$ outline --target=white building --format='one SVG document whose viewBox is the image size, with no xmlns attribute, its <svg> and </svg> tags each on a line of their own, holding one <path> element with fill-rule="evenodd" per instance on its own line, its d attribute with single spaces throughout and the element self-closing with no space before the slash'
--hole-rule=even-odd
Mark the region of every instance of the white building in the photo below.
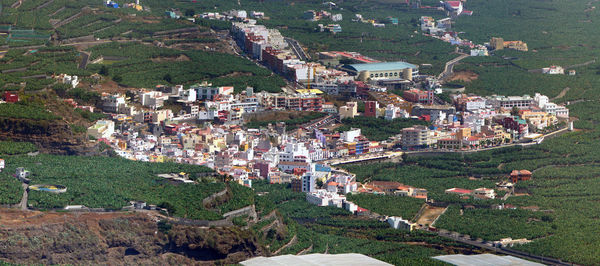
<svg viewBox="0 0 600 266">
<path fill-rule="evenodd" d="M 361 129 L 359 128 L 352 128 L 351 130 L 342 132 L 340 135 L 340 139 L 344 141 L 345 142 L 354 142 L 356 138 L 360 136 L 361 134 Z"/>
<path fill-rule="evenodd" d="M 393 216 L 389 217 L 385 220 L 389 223 L 392 228 L 396 229 L 400 229 L 407 230 L 411 231 L 416 228 L 417 225 L 415 223 L 411 223 L 410 221 L 402 219 L 402 217 L 398 217 Z"/>
<path fill-rule="evenodd" d="M 302 192 L 315 192 L 316 188 L 316 175 L 310 172 L 306 172 L 302 177 Z"/>
<path fill-rule="evenodd" d="M 446 1 L 442 3 L 444 7 L 447 11 L 452 12 L 457 15 L 460 15 L 463 11 L 463 5 L 461 1 Z"/>
<path fill-rule="evenodd" d="M 197 92 L 197 99 L 200 100 L 213 100 L 214 96 L 219 94 L 224 95 L 229 95 L 233 93 L 234 89 L 234 87 L 210 87 L 210 85 L 206 86 L 207 85 L 200 85 L 196 84 L 198 85 L 192 85 L 191 88 L 196 90 Z"/>
<path fill-rule="evenodd" d="M 96 123 L 88 128 L 87 133 L 88 135 L 93 137 L 97 139 L 104 138 L 110 138 L 111 136 L 114 132 L 114 122 L 109 120 L 98 120 Z"/>
<path fill-rule="evenodd" d="M 291 142 L 286 144 L 284 150 L 279 153 L 279 161 L 285 161 L 289 162 L 296 161 L 310 162 L 309 151 L 303 142 Z"/>
<path fill-rule="evenodd" d="M 484 197 L 490 199 L 495 199 L 495 194 L 496 196 L 494 189 L 482 188 L 478 188 L 474 190 L 472 192 L 474 196 L 479 196 Z"/>
<path fill-rule="evenodd" d="M 489 56 L 489 53 L 486 47 L 477 47 L 479 48 L 471 49 L 470 52 L 470 56 Z"/>
<path fill-rule="evenodd" d="M 142 105 L 143 106 L 155 109 L 162 107 L 164 105 L 164 101 L 168 100 L 168 95 L 163 95 L 163 93 L 159 91 L 141 91 L 139 94 L 139 98 Z"/>
<path fill-rule="evenodd" d="M 418 125 L 416 126 L 402 129 L 402 146 L 407 148 L 409 147 L 422 146 L 426 146 L 430 145 L 434 143 L 433 132 L 424 126 Z"/>
<path fill-rule="evenodd" d="M 107 112 L 118 113 L 122 111 L 127 108 L 126 102 L 125 101 L 125 97 L 121 95 L 116 94 L 114 95 L 103 96 L 103 107 L 102 109 Z"/>
<path fill-rule="evenodd" d="M 547 96 L 536 93 L 534 97 L 533 103 L 538 107 L 542 109 L 542 111 L 546 112 L 560 118 L 568 118 L 569 116 L 569 111 L 566 107 L 550 102 L 548 97 Z"/>
<path fill-rule="evenodd" d="M 179 92 L 179 100 L 185 102 L 195 102 L 197 98 L 197 93 L 195 89 L 189 89 L 187 90 L 183 90 Z"/>
<path fill-rule="evenodd" d="M 75 88 L 79 83 L 79 81 L 78 76 L 74 75 L 72 76 L 64 74 L 62 79 L 62 83 L 64 84 L 68 84 L 72 86 L 72 88 Z"/>
<path fill-rule="evenodd" d="M 551 67 L 543 68 L 542 69 L 542 73 L 547 74 L 564 74 L 564 68 L 563 68 L 560 66 L 549 66 Z"/>
<path fill-rule="evenodd" d="M 398 118 L 408 118 L 409 116 L 409 114 L 403 109 L 392 104 L 388 104 L 386 107 L 385 112 L 385 120 L 392 120 Z"/>
<path fill-rule="evenodd" d="M 264 17 L 265 16 L 264 12 L 255 11 L 251 11 L 250 13 L 250 17 L 255 18 L 259 18 L 259 19 Z"/>
<path fill-rule="evenodd" d="M 346 197 L 333 192 L 329 192 L 323 189 L 319 189 L 311 193 L 306 193 L 306 200 L 310 203 L 319 206 L 334 206 L 342 209 L 343 202 L 345 201 Z"/>
<path fill-rule="evenodd" d="M 486 103 L 490 105 L 495 108 L 503 108 L 510 109 L 514 107 L 521 109 L 529 109 L 533 100 L 532 96 L 526 95 L 521 96 L 491 96 L 487 97 Z"/>
<path fill-rule="evenodd" d="M 483 98 L 478 98 L 476 99 L 472 99 L 466 102 L 465 105 L 465 110 L 471 112 L 476 110 L 485 109 L 486 107 L 486 100 Z"/>
</svg>

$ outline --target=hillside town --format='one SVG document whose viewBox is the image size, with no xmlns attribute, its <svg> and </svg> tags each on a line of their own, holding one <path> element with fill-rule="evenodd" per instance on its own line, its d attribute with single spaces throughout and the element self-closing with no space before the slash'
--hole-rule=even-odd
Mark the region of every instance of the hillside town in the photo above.
<svg viewBox="0 0 600 266">
<path fill-rule="evenodd" d="M 96 106 L 81 105 L 74 99 L 63 99 L 72 107 L 92 113 L 101 113 L 105 116 L 86 129 L 87 140 L 109 148 L 113 154 L 133 161 L 152 162 L 171 162 L 206 166 L 227 180 L 251 188 L 254 181 L 263 180 L 271 184 L 288 184 L 292 191 L 305 193 L 306 201 L 317 206 L 332 206 L 344 209 L 356 215 L 378 219 L 397 229 L 431 228 L 405 217 L 380 215 L 351 201 L 346 197 L 349 193 L 398 196 L 432 203 L 427 189 L 393 181 L 364 180 L 358 182 L 355 174 L 337 167 L 341 164 L 377 160 L 402 161 L 405 154 L 475 152 L 503 147 L 540 144 L 546 136 L 574 128 L 565 105 L 554 104 L 548 96 L 538 93 L 531 95 L 492 95 L 484 96 L 464 93 L 464 89 L 447 89 L 440 78 L 420 72 L 421 65 L 401 61 L 385 62 L 351 51 L 320 51 L 314 61 L 297 41 L 283 36 L 279 30 L 257 24 L 257 20 L 265 17 L 263 12 L 234 10 L 222 16 L 217 13 L 200 14 L 200 18 L 232 20 L 231 36 L 243 56 L 285 78 L 287 84 L 280 92 L 258 91 L 251 87 L 219 86 L 204 82 L 188 85 L 156 85 L 151 88 L 130 88 L 126 93 L 104 92 Z M 451 19 L 470 13 L 454 1 L 446 1 L 443 7 L 454 13 L 452 17 L 435 21 L 430 17 L 420 18 L 422 32 L 456 45 L 471 47 L 471 56 L 487 56 L 489 50 L 511 49 L 527 51 L 526 43 L 506 41 L 493 37 L 489 43 L 477 45 L 457 37 L 451 30 Z M 512 195 L 516 182 L 531 180 L 531 171 L 515 169 L 507 179 L 492 187 L 463 188 L 459 187 L 445 187 L 442 193 L 466 200 L 503 200 Z M 371 121 L 375 123 L 392 123 L 401 122 L 405 125 L 383 138 L 374 137 L 368 127 L 355 126 L 354 121 Z M 307 20 L 342 20 L 341 15 L 312 10 L 304 14 Z M 57 82 L 74 89 L 82 82 L 77 75 L 52 75 Z M 158 175 L 175 183 L 195 183 L 184 172 Z M 2 97 L 6 105 L 20 102 L 18 93 L 5 92 Z M 286 123 L 286 113 L 312 117 L 300 123 Z M 541 71 L 548 74 L 565 74 L 561 67 L 553 66 Z M 339 32 L 335 25 L 320 26 L 323 31 Z M 357 16 L 357 22 L 370 23 L 377 27 L 377 22 Z M 511 204 L 495 204 L 495 209 L 513 209 Z"/>
<path fill-rule="evenodd" d="M 445 101 L 439 98 L 440 87 L 435 77 L 419 74 L 419 66 L 405 62 L 383 62 L 352 52 L 329 51 L 319 53 L 321 62 L 308 62 L 306 54 L 297 42 L 283 37 L 279 31 L 246 20 L 233 23 L 231 34 L 248 57 L 287 78 L 291 85 L 278 93 L 262 91 L 256 92 L 250 87 L 240 91 L 231 86 L 215 86 L 206 82 L 188 86 L 178 85 L 174 86 L 158 85 L 151 89 L 139 89 L 127 94 L 102 94 L 101 111 L 109 115 L 110 119 L 100 120 L 87 129 L 89 140 L 106 143 L 120 156 L 131 160 L 155 162 L 169 161 L 207 166 L 243 185 L 252 187 L 252 180 L 266 180 L 271 183 L 290 183 L 294 191 L 307 192 L 307 201 L 320 206 L 334 205 L 358 212 L 361 208 L 346 202 L 343 195 L 349 193 L 388 193 L 426 199 L 428 191 L 400 184 L 359 184 L 353 174 L 334 168 L 334 163 L 396 157 L 404 152 L 437 151 L 451 152 L 480 150 L 503 146 L 542 142 L 545 134 L 568 128 L 569 109 L 551 102 L 547 96 L 541 94 L 517 96 L 482 96 L 455 92 Z M 360 128 L 336 129 L 357 116 L 370 119 L 420 121 L 418 125 L 403 128 L 387 139 L 379 141 L 370 140 Z M 285 111 L 290 112 L 315 112 L 321 114 L 319 118 L 291 128 L 279 120 L 253 129 L 245 125 L 252 117 Z M 456 189 L 446 192 L 462 195 L 467 194 L 482 198 L 494 198 L 493 190 L 483 188 L 471 191 Z M 433 20 L 422 18 L 423 27 L 430 32 L 447 22 L 440 20 L 436 28 Z M 58 80 L 73 87 L 77 86 L 77 76 L 60 75 Z M 74 107 L 94 112 L 94 106 L 81 106 L 67 99 Z M 330 95 L 345 100 L 345 104 L 328 102 Z M 356 62 L 349 64 L 329 64 L 341 59 Z M 12 96 L 4 94 L 5 101 L 13 101 Z M 359 104 L 364 104 L 364 110 L 359 111 Z M 260 17 L 255 11 L 253 17 Z"/>
</svg>

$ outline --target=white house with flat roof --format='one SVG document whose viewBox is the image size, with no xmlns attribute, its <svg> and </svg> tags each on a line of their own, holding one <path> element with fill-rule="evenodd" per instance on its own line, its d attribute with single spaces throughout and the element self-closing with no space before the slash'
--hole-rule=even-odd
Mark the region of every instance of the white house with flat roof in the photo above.
<svg viewBox="0 0 600 266">
<path fill-rule="evenodd" d="M 96 123 L 88 128 L 87 133 L 88 135 L 93 137 L 97 139 L 104 138 L 109 138 L 114 132 L 114 122 L 109 120 L 98 120 Z"/>
</svg>

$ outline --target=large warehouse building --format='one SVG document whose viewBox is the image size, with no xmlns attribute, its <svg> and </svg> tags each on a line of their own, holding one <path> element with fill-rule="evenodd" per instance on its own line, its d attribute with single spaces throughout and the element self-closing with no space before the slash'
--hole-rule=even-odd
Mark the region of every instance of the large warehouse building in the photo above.
<svg viewBox="0 0 600 266">
<path fill-rule="evenodd" d="M 371 79 L 375 80 L 386 79 L 403 79 L 412 80 L 413 75 L 418 74 L 418 66 L 405 62 L 383 62 L 381 63 L 376 63 L 354 64 L 343 65 L 342 69 L 354 75 L 358 75 L 358 79 L 362 80 Z"/>
</svg>

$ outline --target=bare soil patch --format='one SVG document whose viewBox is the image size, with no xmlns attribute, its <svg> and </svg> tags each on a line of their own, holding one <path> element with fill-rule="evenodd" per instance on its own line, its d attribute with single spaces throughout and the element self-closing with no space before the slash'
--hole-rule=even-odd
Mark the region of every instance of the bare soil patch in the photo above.
<svg viewBox="0 0 600 266">
<path fill-rule="evenodd" d="M 441 207 L 427 206 L 420 218 L 417 220 L 417 224 L 424 224 L 422 225 L 428 224 L 430 225 L 444 212 L 445 208 Z"/>
<path fill-rule="evenodd" d="M 179 62 L 190 61 L 190 58 L 187 56 L 183 54 L 180 55 L 176 57 L 160 57 L 152 58 L 151 61 L 154 62 L 158 63 L 169 62 Z"/>
<path fill-rule="evenodd" d="M 470 82 L 477 79 L 479 75 L 471 71 L 458 71 L 460 72 L 455 72 L 449 79 L 448 81 L 457 81 Z"/>
</svg>

